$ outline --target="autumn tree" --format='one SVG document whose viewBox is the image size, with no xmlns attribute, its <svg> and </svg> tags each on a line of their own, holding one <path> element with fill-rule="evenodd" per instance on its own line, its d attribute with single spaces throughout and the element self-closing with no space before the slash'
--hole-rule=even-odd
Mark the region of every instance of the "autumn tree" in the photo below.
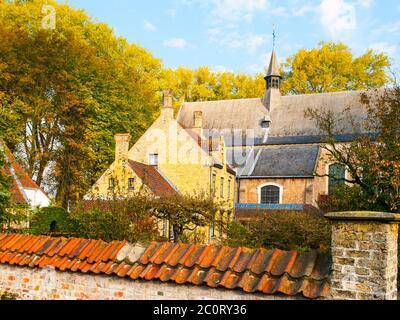
<svg viewBox="0 0 400 320">
<path fill-rule="evenodd" d="M 113 159 L 113 134 L 120 132 L 130 132 L 135 141 L 146 130 L 157 114 L 159 101 L 159 81 L 162 69 L 160 61 L 143 49 L 115 36 L 113 32 L 107 25 L 95 22 L 82 11 L 73 9 L 67 5 L 51 1 L 0 1 L 0 98 L 0 130 L 7 143 L 23 155 L 28 173 L 42 186 L 48 184 L 64 208 L 76 193 L 84 194 Z M 44 28 L 42 24 L 43 16 L 42 9 L 44 4 L 54 7 L 56 15 L 56 29 Z M 49 167 L 53 174 L 44 175 Z M 52 180 L 44 181 L 51 175 Z"/>
<path fill-rule="evenodd" d="M 255 98 L 263 96 L 265 89 L 265 81 L 262 74 L 258 74 L 253 76 L 241 73 L 236 74 L 227 71 L 223 72 L 217 72 L 212 70 L 208 67 L 204 66 L 194 70 L 188 68 L 180 67 L 176 69 L 168 69 L 164 70 L 162 80 L 163 86 L 172 89 L 174 94 L 177 108 L 184 101 L 190 102 L 234 99 L 247 98 Z"/>
<path fill-rule="evenodd" d="M 379 53 L 369 50 L 364 54 L 359 57 L 354 57 L 349 47 L 342 43 L 321 43 L 319 47 L 308 50 L 304 48 L 300 50 L 283 64 L 283 75 L 282 92 L 285 94 L 303 94 L 318 93 L 368 89 L 381 87 L 388 83 L 389 79 L 386 70 L 391 64 L 390 60 L 385 54 Z"/>
<path fill-rule="evenodd" d="M 355 140 L 349 144 L 337 143 L 336 137 L 340 123 L 345 116 L 347 121 L 352 121 L 346 110 L 343 114 L 337 114 L 333 112 L 319 111 L 311 109 L 306 113 L 308 117 L 315 120 L 324 135 L 328 137 L 323 147 L 327 151 L 331 161 L 344 165 L 350 173 L 350 177 L 342 182 L 348 182 L 336 188 L 332 198 L 328 203 L 330 210 L 367 210 L 391 212 L 396 213 L 400 211 L 400 87 L 381 90 L 374 90 L 362 93 L 361 98 L 368 114 L 368 119 L 366 123 L 354 128 Z"/>
</svg>

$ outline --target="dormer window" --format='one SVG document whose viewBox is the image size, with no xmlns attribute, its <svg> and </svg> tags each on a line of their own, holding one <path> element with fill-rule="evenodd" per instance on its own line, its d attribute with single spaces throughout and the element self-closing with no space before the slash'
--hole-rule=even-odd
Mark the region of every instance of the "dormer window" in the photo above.
<svg viewBox="0 0 400 320">
<path fill-rule="evenodd" d="M 261 122 L 262 129 L 263 128 L 267 129 L 270 128 L 271 122 L 271 120 L 267 117 L 265 117 Z"/>
</svg>

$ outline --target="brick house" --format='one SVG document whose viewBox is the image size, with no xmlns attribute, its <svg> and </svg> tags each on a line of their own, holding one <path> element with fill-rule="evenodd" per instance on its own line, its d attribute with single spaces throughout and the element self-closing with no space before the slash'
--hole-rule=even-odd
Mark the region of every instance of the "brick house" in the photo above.
<svg viewBox="0 0 400 320">
<path fill-rule="evenodd" d="M 315 121 L 305 118 L 305 112 L 310 108 L 336 113 L 346 112 L 346 117 L 340 121 L 335 131 L 337 141 L 344 144 L 354 141 L 355 132 L 363 132 L 363 123 L 367 116 L 367 111 L 361 102 L 361 92 L 353 91 L 333 93 L 282 96 L 280 90 L 282 80 L 276 53 L 274 49 L 266 77 L 266 90 L 263 98 L 187 103 L 183 104 L 178 115 L 178 122 L 189 129 L 195 127 L 195 115 L 202 118 L 202 128 L 206 135 L 211 137 L 223 135 L 226 143 L 227 161 L 235 170 L 237 174 L 236 199 L 238 208 L 301 208 L 305 205 L 316 206 L 320 195 L 328 195 L 337 183 L 344 183 L 344 179 L 348 174 L 342 165 L 330 161 L 327 151 L 321 147 L 325 137 L 320 132 Z"/>
<path fill-rule="evenodd" d="M 170 91 L 165 91 L 160 116 L 138 141 L 130 149 L 130 134 L 116 134 L 115 139 L 116 143 L 115 160 L 84 197 L 85 200 L 106 200 L 131 197 L 138 193 L 147 195 L 151 197 L 160 197 L 177 194 L 210 196 L 223 205 L 228 211 L 233 209 L 235 189 L 235 172 L 226 160 L 225 143 L 223 137 L 207 138 L 203 136 L 201 126 L 201 119 L 197 117 L 198 127 L 194 128 L 187 128 L 183 126 L 175 119 L 172 104 L 172 95 Z M 218 229 L 211 226 L 205 230 L 198 230 L 203 236 L 211 241 L 218 235 Z M 160 230 L 166 238 L 170 230 L 169 221 L 161 221 Z M 224 216 L 228 220 L 228 215 Z"/>
</svg>

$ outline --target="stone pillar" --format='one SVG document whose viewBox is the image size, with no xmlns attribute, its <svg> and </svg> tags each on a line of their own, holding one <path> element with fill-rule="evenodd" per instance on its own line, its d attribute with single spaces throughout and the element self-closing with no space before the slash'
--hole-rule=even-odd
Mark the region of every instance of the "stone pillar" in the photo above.
<svg viewBox="0 0 400 320">
<path fill-rule="evenodd" d="M 331 281 L 331 299 L 338 300 L 397 300 L 398 245 L 398 224 L 400 220 L 400 215 L 387 213 L 369 212 L 342 212 L 338 213 L 330 213 L 326 217 L 333 221 L 332 247 L 333 269 Z"/>
</svg>

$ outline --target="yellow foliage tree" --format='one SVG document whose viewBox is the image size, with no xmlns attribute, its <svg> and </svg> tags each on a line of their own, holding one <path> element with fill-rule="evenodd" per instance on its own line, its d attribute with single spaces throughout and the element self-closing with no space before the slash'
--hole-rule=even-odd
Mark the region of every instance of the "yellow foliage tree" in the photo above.
<svg viewBox="0 0 400 320">
<path fill-rule="evenodd" d="M 379 53 L 369 50 L 365 54 L 355 59 L 349 47 L 342 43 L 334 43 L 321 43 L 319 47 L 309 50 L 303 49 L 299 51 L 293 56 L 287 59 L 283 66 L 287 70 L 283 72 L 283 77 L 282 92 L 285 94 L 305 94 L 367 89 L 381 87 L 388 83 L 389 79 L 386 72 L 386 68 L 390 67 L 391 63 L 389 59 L 385 54 Z"/>
</svg>

